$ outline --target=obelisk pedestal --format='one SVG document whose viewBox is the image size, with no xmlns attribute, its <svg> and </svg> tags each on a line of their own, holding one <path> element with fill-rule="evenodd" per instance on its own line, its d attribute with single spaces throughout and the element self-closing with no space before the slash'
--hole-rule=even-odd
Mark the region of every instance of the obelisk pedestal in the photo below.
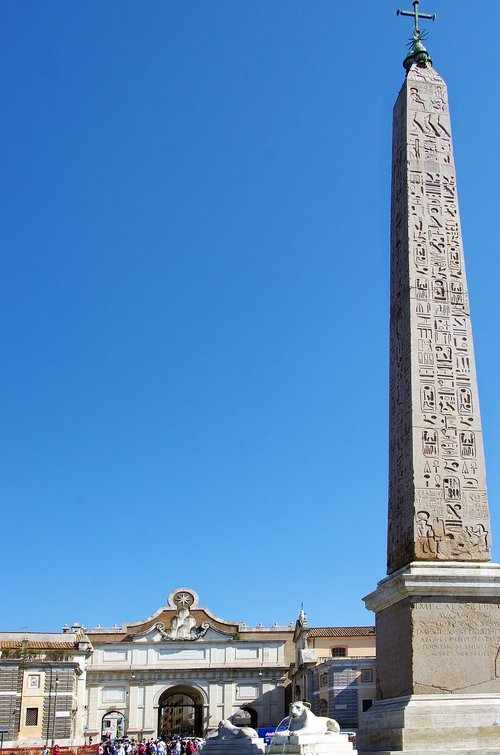
<svg viewBox="0 0 500 755">
<path fill-rule="evenodd" d="M 500 566 L 496 564 L 462 564 L 454 562 L 430 563 L 414 562 L 380 582 L 376 591 L 365 598 L 367 608 L 376 611 L 378 700 L 364 716 L 358 736 L 358 750 L 363 753 L 373 752 L 382 753 L 404 752 L 413 755 L 425 753 L 480 753 L 491 755 L 500 753 L 500 607 Z"/>
<path fill-rule="evenodd" d="M 479 406 L 446 85 L 433 68 L 418 28 L 418 0 L 413 2 L 415 21 L 413 48 L 405 61 L 407 76 L 394 109 L 391 233 L 390 449 L 389 480 L 388 575 L 364 601 L 376 614 L 377 656 L 377 701 L 362 718 L 357 740 L 360 753 L 462 753 L 500 754 L 500 565 L 490 563 L 490 530 Z"/>
</svg>

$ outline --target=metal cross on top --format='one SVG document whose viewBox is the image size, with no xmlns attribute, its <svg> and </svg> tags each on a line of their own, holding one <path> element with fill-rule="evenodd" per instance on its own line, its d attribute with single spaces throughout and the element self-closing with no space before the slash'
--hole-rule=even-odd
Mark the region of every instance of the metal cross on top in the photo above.
<svg viewBox="0 0 500 755">
<path fill-rule="evenodd" d="M 413 12 L 401 10 L 397 9 L 397 15 L 407 16 L 414 17 L 415 21 L 414 28 L 414 32 L 416 35 L 420 35 L 419 22 L 420 18 L 424 19 L 428 19 L 434 21 L 436 18 L 436 14 L 427 14 L 419 13 L 419 0 L 414 0 L 413 3 L 414 10 Z"/>
</svg>

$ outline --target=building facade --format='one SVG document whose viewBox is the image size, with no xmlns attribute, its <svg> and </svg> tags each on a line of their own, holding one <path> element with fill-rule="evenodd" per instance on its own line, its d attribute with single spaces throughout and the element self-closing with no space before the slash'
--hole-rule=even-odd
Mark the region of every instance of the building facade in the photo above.
<svg viewBox="0 0 500 755">
<path fill-rule="evenodd" d="M 276 725 L 285 715 L 287 706 L 288 671 L 294 657 L 293 626 L 249 627 L 243 623 L 226 621 L 200 605 L 198 595 L 192 589 L 182 588 L 169 593 L 167 603 L 148 618 L 122 627 L 86 629 L 76 624 L 59 635 L 24 633 L 0 634 L 1 657 L 0 662 L 0 728 L 7 729 L 5 745 L 36 745 L 55 740 L 60 744 L 82 744 L 109 736 L 127 735 L 135 738 L 179 734 L 203 736 L 223 719 L 259 727 Z"/>
<path fill-rule="evenodd" d="M 59 742 L 77 743 L 83 740 L 86 691 L 86 666 L 91 650 L 90 642 L 81 631 L 69 631 L 62 633 L 0 633 L 0 729 L 4 731 L 4 742 L 5 746 Z"/>
<path fill-rule="evenodd" d="M 356 728 L 362 711 L 368 708 L 375 696 L 375 632 L 373 627 L 309 627 L 303 610 L 297 622 L 288 626 L 254 627 L 220 618 L 200 604 L 197 593 L 188 587 L 171 591 L 166 603 L 146 619 L 119 627 L 89 629 L 77 624 L 64 628 L 62 633 L 0 633 L 0 729 L 5 729 L 5 746 L 33 746 L 45 744 L 78 745 L 126 735 L 137 739 L 176 734 L 203 736 L 215 729 L 221 720 L 230 719 L 235 725 L 248 725 L 255 728 L 276 726 L 287 714 L 290 700 L 307 700 L 316 714 L 334 717 L 343 728 Z"/>
<path fill-rule="evenodd" d="M 361 714 L 371 707 L 375 699 L 375 655 L 376 655 L 374 626 L 358 627 L 308 627 L 305 612 L 301 611 L 294 633 L 295 655 L 295 662 L 290 674 L 293 686 L 293 699 L 304 699 L 310 702 L 314 713 L 334 718 L 345 729 L 358 728 Z"/>
</svg>

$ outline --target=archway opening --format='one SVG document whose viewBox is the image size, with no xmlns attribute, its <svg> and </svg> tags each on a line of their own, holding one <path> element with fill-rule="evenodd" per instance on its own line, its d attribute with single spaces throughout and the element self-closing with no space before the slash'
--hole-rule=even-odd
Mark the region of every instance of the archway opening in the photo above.
<svg viewBox="0 0 500 755">
<path fill-rule="evenodd" d="M 177 686 L 164 691 L 159 700 L 158 735 L 167 739 L 176 736 L 203 736 L 203 703 L 201 695 L 198 691 L 190 687 Z"/>
<path fill-rule="evenodd" d="M 244 706 L 234 713 L 231 718 L 234 725 L 242 727 L 249 727 L 257 729 L 258 725 L 258 715 L 256 711 L 249 706 Z"/>
<path fill-rule="evenodd" d="M 102 739 L 111 739 L 120 738 L 125 735 L 125 718 L 124 714 L 118 711 L 109 711 L 103 716 L 102 720 L 101 729 Z"/>
</svg>

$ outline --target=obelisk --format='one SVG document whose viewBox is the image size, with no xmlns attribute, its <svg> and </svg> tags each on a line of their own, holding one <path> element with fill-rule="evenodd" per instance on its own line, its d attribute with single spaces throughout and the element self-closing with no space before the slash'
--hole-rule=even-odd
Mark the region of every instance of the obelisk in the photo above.
<svg viewBox="0 0 500 755">
<path fill-rule="evenodd" d="M 394 107 L 393 136 L 391 233 L 390 396 L 388 575 L 364 601 L 376 614 L 377 650 L 377 701 L 362 721 L 357 743 L 361 752 L 452 753 L 500 753 L 500 565 L 490 563 L 490 529 L 479 405 L 446 84 L 432 67 L 418 19 L 434 17 L 419 13 L 419 1 L 415 0 L 413 12 L 397 11 L 415 19 L 410 51 L 404 62 L 406 78 Z"/>
</svg>

